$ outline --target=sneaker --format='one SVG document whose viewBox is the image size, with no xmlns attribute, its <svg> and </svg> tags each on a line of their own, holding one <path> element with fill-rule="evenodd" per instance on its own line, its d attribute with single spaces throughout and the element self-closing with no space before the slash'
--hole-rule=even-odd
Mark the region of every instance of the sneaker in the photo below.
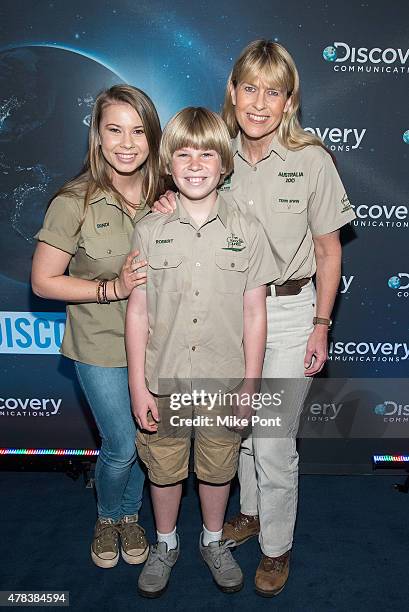
<svg viewBox="0 0 409 612">
<path fill-rule="evenodd" d="M 255 516 L 246 515 L 239 512 L 239 513 L 223 525 L 223 539 L 233 540 L 236 544 L 236 546 L 242 544 L 251 538 L 259 534 L 260 528 L 259 519 L 257 515 Z"/>
<path fill-rule="evenodd" d="M 98 567 L 105 568 L 111 568 L 117 565 L 119 557 L 118 536 L 119 538 L 118 525 L 112 518 L 98 518 L 95 527 L 93 541 L 91 545 L 91 557 L 93 561 Z"/>
<path fill-rule="evenodd" d="M 204 546 L 202 542 L 202 533 L 200 539 L 199 546 L 202 557 L 212 573 L 213 579 L 220 590 L 226 593 L 237 592 L 243 587 L 244 579 L 241 569 L 233 557 L 229 549 L 237 544 L 231 540 L 226 540 L 210 542 L 208 546 Z"/>
<path fill-rule="evenodd" d="M 256 593 L 264 597 L 272 597 L 279 594 L 283 590 L 289 575 L 289 569 L 290 551 L 289 551 L 278 557 L 269 557 L 263 554 L 262 558 L 256 572 L 255 579 Z"/>
<path fill-rule="evenodd" d="M 148 559 L 139 577 L 138 584 L 138 593 L 143 596 L 149 598 L 156 598 L 162 595 L 167 588 L 172 568 L 178 559 L 180 547 L 178 536 L 177 539 L 177 548 L 169 550 L 165 542 L 158 542 L 150 548 Z"/>
<path fill-rule="evenodd" d="M 142 563 L 147 559 L 149 551 L 149 546 L 145 535 L 145 531 L 138 523 L 138 514 L 127 515 L 122 518 L 118 526 L 119 528 L 121 539 L 121 553 L 124 560 L 130 564 L 138 564 Z"/>
</svg>

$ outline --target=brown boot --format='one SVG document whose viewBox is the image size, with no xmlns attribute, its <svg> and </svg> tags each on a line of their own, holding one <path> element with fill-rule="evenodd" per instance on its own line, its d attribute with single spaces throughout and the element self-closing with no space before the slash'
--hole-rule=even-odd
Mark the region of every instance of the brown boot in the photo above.
<svg viewBox="0 0 409 612">
<path fill-rule="evenodd" d="M 289 572 L 289 567 L 290 551 L 289 551 L 278 557 L 269 557 L 263 554 L 262 558 L 256 572 L 255 579 L 256 593 L 265 597 L 272 597 L 279 594 L 283 589 L 288 578 Z"/>
<path fill-rule="evenodd" d="M 237 515 L 224 524 L 222 539 L 225 540 L 231 540 L 235 541 L 237 546 L 244 543 L 249 539 L 259 534 L 260 528 L 259 520 L 258 516 L 253 516 L 242 514 L 240 511 Z"/>
</svg>

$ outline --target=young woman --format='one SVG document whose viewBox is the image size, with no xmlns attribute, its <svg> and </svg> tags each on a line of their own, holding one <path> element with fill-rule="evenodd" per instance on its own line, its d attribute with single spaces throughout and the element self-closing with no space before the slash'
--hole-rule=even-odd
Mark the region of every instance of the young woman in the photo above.
<svg viewBox="0 0 409 612">
<path fill-rule="evenodd" d="M 79 382 L 91 408 L 101 436 L 102 444 L 96 467 L 96 486 L 98 502 L 98 515 L 91 550 L 91 558 L 98 567 L 109 568 L 115 566 L 119 558 L 119 547 L 125 561 L 132 564 L 142 563 L 150 552 L 144 532 L 138 523 L 138 514 L 142 498 L 144 475 L 136 456 L 135 442 L 136 430 L 130 407 L 124 338 L 124 327 L 127 299 L 134 287 L 146 281 L 145 262 L 136 260 L 138 252 L 129 253 L 131 236 L 136 223 L 148 213 L 158 191 L 158 150 L 161 133 L 159 118 L 152 102 L 143 91 L 127 85 L 116 85 L 100 94 L 94 105 L 89 136 L 89 149 L 83 173 L 64 186 L 50 204 L 42 228 L 37 235 L 38 243 L 33 259 L 32 278 L 33 291 L 40 297 L 67 301 L 67 319 L 61 353 L 74 361 Z"/>
</svg>

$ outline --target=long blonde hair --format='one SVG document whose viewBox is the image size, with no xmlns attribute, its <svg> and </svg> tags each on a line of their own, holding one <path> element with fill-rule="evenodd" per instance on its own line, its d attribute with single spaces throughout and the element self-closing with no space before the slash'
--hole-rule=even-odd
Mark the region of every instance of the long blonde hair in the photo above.
<svg viewBox="0 0 409 612">
<path fill-rule="evenodd" d="M 64 185 L 56 195 L 71 195 L 84 198 L 84 218 L 90 201 L 99 190 L 107 193 L 112 196 L 123 206 L 134 206 L 115 187 L 112 182 L 110 168 L 101 151 L 99 135 L 99 128 L 104 108 L 108 105 L 114 103 L 127 103 L 138 113 L 142 121 L 149 149 L 149 155 L 140 170 L 143 176 L 141 198 L 151 206 L 162 190 L 159 175 L 159 146 L 161 134 L 160 120 L 154 105 L 150 98 L 141 89 L 128 85 L 115 85 L 100 93 L 95 102 L 92 113 L 88 141 L 88 151 L 83 169 L 79 175 Z"/>
<path fill-rule="evenodd" d="M 318 145 L 326 149 L 321 140 L 317 137 L 304 131 L 299 122 L 300 94 L 300 85 L 298 72 L 293 59 L 286 49 L 278 43 L 265 39 L 261 39 L 252 42 L 244 49 L 235 63 L 227 84 L 222 115 L 228 127 L 231 137 L 236 137 L 240 130 L 235 114 L 235 109 L 231 97 L 231 86 L 235 88 L 242 82 L 252 83 L 255 79 L 259 78 L 266 82 L 268 86 L 285 92 L 288 100 L 291 96 L 289 109 L 285 112 L 277 131 L 277 136 L 280 142 L 287 148 L 294 151 L 309 145 Z"/>
</svg>

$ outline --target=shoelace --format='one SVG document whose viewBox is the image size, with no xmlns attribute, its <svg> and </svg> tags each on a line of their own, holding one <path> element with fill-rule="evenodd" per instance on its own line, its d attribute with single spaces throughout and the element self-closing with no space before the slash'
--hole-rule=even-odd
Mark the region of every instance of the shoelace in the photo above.
<svg viewBox="0 0 409 612">
<path fill-rule="evenodd" d="M 232 557 L 229 553 L 229 549 L 236 546 L 236 542 L 232 540 L 226 540 L 220 543 L 218 547 L 213 547 L 210 549 L 212 554 L 213 560 L 212 558 L 213 565 L 216 569 L 220 569 L 222 562 L 222 557 L 224 561 L 224 568 L 226 571 L 232 569 L 236 567 L 236 563 Z"/>
<path fill-rule="evenodd" d="M 116 544 L 116 536 L 119 532 L 119 529 L 117 525 L 105 520 L 101 520 L 100 519 L 96 536 L 97 544 L 99 548 L 108 543 Z"/>
<path fill-rule="evenodd" d="M 162 575 L 162 568 L 160 562 L 170 568 L 173 566 L 172 562 L 168 560 L 164 554 L 160 552 L 157 546 L 152 547 L 146 564 L 149 568 L 149 573 L 155 575 Z"/>
<path fill-rule="evenodd" d="M 279 573 L 280 573 L 284 570 L 286 563 L 287 559 L 282 560 L 281 558 L 280 558 L 273 560 L 265 555 L 264 560 L 264 564 L 266 571 L 271 571 L 273 570 Z"/>
<path fill-rule="evenodd" d="M 136 523 L 134 522 L 123 522 L 121 526 L 121 534 L 126 543 L 130 542 L 134 542 L 143 546 L 145 545 L 145 537 L 144 539 L 145 530 Z"/>
</svg>

